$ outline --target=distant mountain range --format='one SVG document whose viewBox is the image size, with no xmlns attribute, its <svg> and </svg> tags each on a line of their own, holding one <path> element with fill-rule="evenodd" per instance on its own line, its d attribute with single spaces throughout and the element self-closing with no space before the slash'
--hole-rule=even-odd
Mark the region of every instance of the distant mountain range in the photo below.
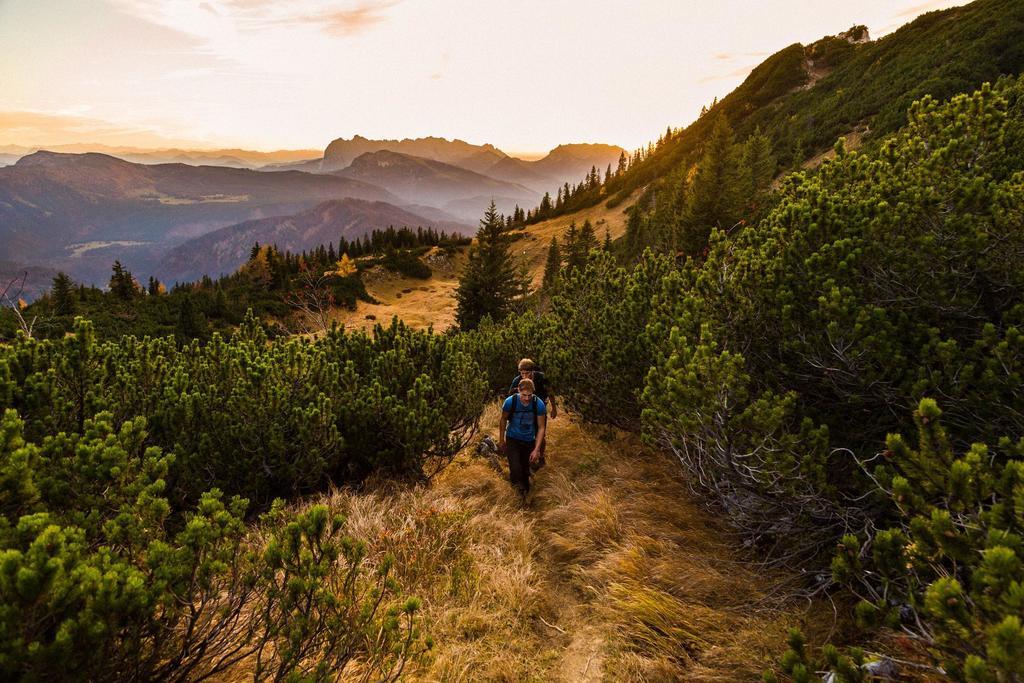
<svg viewBox="0 0 1024 683">
<path fill-rule="evenodd" d="M 515 205 L 530 207 L 538 200 L 537 192 L 516 183 L 500 180 L 454 165 L 431 159 L 387 150 L 361 154 L 346 167 L 330 175 L 357 180 L 387 188 L 407 201 L 439 207 L 470 221 L 477 219 L 492 198 L 502 212 L 510 213 Z"/>
<path fill-rule="evenodd" d="M 474 226 L 465 223 L 432 220 L 385 202 L 347 198 L 324 202 L 308 210 L 292 215 L 252 220 L 216 230 L 171 249 L 155 270 L 161 278 L 169 280 L 191 280 L 206 274 L 213 276 L 234 271 L 246 261 L 255 242 L 275 245 L 281 249 L 299 251 L 331 242 L 337 242 L 340 237 L 350 240 L 366 235 L 374 229 L 391 226 L 430 227 L 450 233 L 473 234 Z"/>
<path fill-rule="evenodd" d="M 243 169 L 179 164 L 139 165 L 101 154 L 65 154 L 38 152 L 20 159 L 15 165 L 0 168 L 0 260 L 15 264 L 61 268 L 83 281 L 103 283 L 114 257 L 148 275 L 169 247 L 216 229 L 255 218 L 294 214 L 326 200 L 349 197 L 378 201 L 400 202 L 398 197 L 384 189 L 356 179 L 296 172 L 264 173 Z"/>
<path fill-rule="evenodd" d="M 463 141 L 432 137 L 398 140 L 372 140 L 356 136 L 350 139 L 339 138 L 331 142 L 326 149 L 318 167 L 311 161 L 282 167 L 315 172 L 333 172 L 350 167 L 360 156 L 370 153 L 386 151 L 427 159 L 462 168 L 495 179 L 522 186 L 535 194 L 537 199 L 545 192 L 553 193 L 565 183 L 576 184 L 595 167 L 602 171 L 610 164 L 614 167 L 624 150 L 618 146 L 603 144 L 561 144 L 539 160 L 529 161 L 510 156 L 492 145 L 474 145 Z"/>
<path fill-rule="evenodd" d="M 35 275 L 58 268 L 85 282 L 103 283 L 115 257 L 142 275 L 156 274 L 173 279 L 220 273 L 251 246 L 241 242 L 262 231 L 287 232 L 290 238 L 280 247 L 299 250 L 389 225 L 432 226 L 441 230 L 459 226 L 468 234 L 491 201 L 503 212 L 536 206 L 545 191 L 553 192 L 565 182 L 579 182 L 593 167 L 616 163 L 622 149 L 608 145 L 562 145 L 537 162 L 514 158 L 494 147 L 438 138 L 393 141 L 356 138 L 333 141 L 319 159 L 307 159 L 311 151 L 260 153 L 237 149 L 204 151 L 109 148 L 115 154 L 38 151 L 20 157 L 12 165 L 0 167 L 0 259 L 9 273 L 25 266 Z M 2 147 L 0 163 L 16 156 L 18 149 Z M 226 228 L 211 243 L 192 240 Z M 289 163 L 263 165 L 258 171 L 248 167 L 273 159 Z M 330 201 L 366 200 L 364 204 Z"/>
<path fill-rule="evenodd" d="M 318 150 L 283 150 L 264 152 L 234 148 L 201 150 L 175 148 L 153 149 L 85 143 L 75 143 L 42 148 L 11 145 L 0 146 L 0 166 L 13 163 L 22 157 L 42 150 L 75 154 L 94 152 L 106 154 L 128 161 L 145 164 L 182 163 L 193 165 L 212 165 L 254 169 L 273 164 L 287 164 L 310 159 L 317 159 L 321 156 Z"/>
</svg>

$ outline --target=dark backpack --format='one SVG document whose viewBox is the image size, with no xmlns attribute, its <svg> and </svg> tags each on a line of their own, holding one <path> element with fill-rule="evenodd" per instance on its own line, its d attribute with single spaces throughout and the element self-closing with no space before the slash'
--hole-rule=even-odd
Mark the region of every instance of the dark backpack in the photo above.
<svg viewBox="0 0 1024 683">
<path fill-rule="evenodd" d="M 546 400 L 550 395 L 546 376 L 543 371 L 535 368 L 535 372 L 540 373 L 540 378 L 534 377 L 535 391 L 534 395 L 539 397 L 541 393 L 545 395 L 541 400 Z M 517 375 L 513 380 L 509 390 L 509 396 L 518 393 L 518 386 L 522 376 Z"/>
</svg>

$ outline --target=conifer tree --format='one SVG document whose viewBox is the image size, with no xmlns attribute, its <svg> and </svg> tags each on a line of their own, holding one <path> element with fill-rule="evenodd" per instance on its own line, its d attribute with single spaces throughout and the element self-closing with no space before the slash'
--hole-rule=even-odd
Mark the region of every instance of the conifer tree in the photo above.
<svg viewBox="0 0 1024 683">
<path fill-rule="evenodd" d="M 604 240 L 602 245 L 602 249 L 607 252 L 612 252 L 612 240 L 609 229 L 606 226 Z"/>
<path fill-rule="evenodd" d="M 63 272 L 59 272 L 53 279 L 52 286 L 52 293 L 54 310 L 57 315 L 74 315 L 76 308 L 76 298 L 73 290 L 74 284 L 69 276 Z"/>
<path fill-rule="evenodd" d="M 109 282 L 109 289 L 116 297 L 125 301 L 131 300 L 139 292 L 133 276 L 131 272 L 126 270 L 122 265 L 119 260 L 116 260 L 112 269 L 112 275 Z"/>
<path fill-rule="evenodd" d="M 710 233 L 713 228 L 727 229 L 736 223 L 741 216 L 743 201 L 743 177 L 741 172 L 739 151 L 735 145 L 733 132 L 725 117 L 720 117 L 716 123 L 690 186 L 680 245 L 685 252 L 692 255 L 698 254 L 706 247 Z"/>
<path fill-rule="evenodd" d="M 775 172 L 775 160 L 772 154 L 771 141 L 761 131 L 759 127 L 747 138 L 743 146 L 742 168 L 744 173 L 746 200 L 748 204 L 757 202 L 758 198 L 769 189 L 772 180 Z"/>
<path fill-rule="evenodd" d="M 469 250 L 467 265 L 460 279 L 456 295 L 457 303 L 456 320 L 463 330 L 474 329 L 486 315 L 495 320 L 503 319 L 519 304 L 528 291 L 529 285 L 525 272 L 515 261 L 511 252 L 510 241 L 492 201 L 483 218 L 476 236 L 477 242 Z"/>
<path fill-rule="evenodd" d="M 537 213 L 538 220 L 543 220 L 550 216 L 553 207 L 551 198 L 549 192 L 546 192 L 540 203 Z"/>
<path fill-rule="evenodd" d="M 553 236 L 549 248 L 544 271 L 542 283 L 542 289 L 546 292 L 552 292 L 556 286 L 561 273 L 562 265 L 562 260 L 557 237 Z"/>
<path fill-rule="evenodd" d="M 594 228 L 589 219 L 587 219 L 580 230 L 579 237 L 580 248 L 584 255 L 588 255 L 590 251 L 594 250 L 598 248 L 598 242 Z"/>
</svg>

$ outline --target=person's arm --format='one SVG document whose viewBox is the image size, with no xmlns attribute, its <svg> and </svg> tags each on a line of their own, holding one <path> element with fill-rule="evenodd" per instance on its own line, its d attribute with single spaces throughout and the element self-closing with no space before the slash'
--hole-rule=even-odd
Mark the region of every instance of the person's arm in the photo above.
<svg viewBox="0 0 1024 683">
<path fill-rule="evenodd" d="M 555 419 L 558 413 L 554 395 L 551 389 L 551 387 L 547 379 L 546 375 L 544 375 L 544 386 L 546 397 L 545 403 L 547 408 L 548 414 L 551 419 Z"/>
<path fill-rule="evenodd" d="M 498 448 L 500 453 L 504 453 L 505 445 L 505 437 L 506 429 L 509 417 L 509 412 L 502 411 L 499 423 Z"/>
<path fill-rule="evenodd" d="M 546 429 L 546 415 L 541 414 L 537 416 L 537 431 L 535 443 L 535 447 L 529 457 L 530 462 L 533 463 L 537 462 L 539 458 L 540 447 L 544 440 Z"/>
</svg>

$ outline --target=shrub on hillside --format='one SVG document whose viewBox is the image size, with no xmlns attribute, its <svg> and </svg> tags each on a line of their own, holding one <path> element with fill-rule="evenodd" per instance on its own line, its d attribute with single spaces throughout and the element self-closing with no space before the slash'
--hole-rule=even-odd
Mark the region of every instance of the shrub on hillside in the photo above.
<svg viewBox="0 0 1024 683">
<path fill-rule="evenodd" d="M 170 338 L 97 341 L 88 322 L 78 322 L 75 334 L 52 342 L 21 339 L 0 349 L 0 408 L 15 408 L 24 420 L 29 438 L 38 441 L 58 433 L 81 434 L 87 421 L 103 411 L 110 411 L 115 429 L 139 415 L 148 419 L 148 442 L 176 456 L 168 477 L 175 505 L 193 500 L 214 485 L 264 507 L 275 497 L 294 495 L 361 478 L 374 469 L 419 474 L 428 458 L 449 459 L 474 430 L 485 388 L 473 361 L 449 339 L 394 323 L 389 328 L 377 327 L 371 335 L 336 331 L 316 343 L 295 339 L 269 341 L 256 319 L 250 318 L 230 340 L 216 335 L 204 347 L 195 342 L 181 348 Z"/>
<path fill-rule="evenodd" d="M 593 251 L 585 268 L 569 269 L 551 303 L 549 331 L 542 340 L 542 354 L 546 369 L 566 404 L 587 420 L 627 428 L 638 428 L 640 415 L 639 393 L 645 376 L 652 363 L 654 351 L 644 330 L 650 318 L 654 293 L 672 266 L 669 258 L 648 253 L 637 267 L 631 271 L 619 265 L 610 253 Z"/>
<path fill-rule="evenodd" d="M 237 497 L 227 501 L 217 489 L 202 494 L 195 508 L 173 518 L 165 479 L 173 457 L 146 443 L 145 421 L 138 417 L 115 429 L 109 412 L 87 419 L 80 434 L 60 433 L 37 444 L 24 439 L 24 422 L 10 409 L 0 421 L 0 672 L 6 680 L 192 680 L 223 674 L 241 663 L 260 677 L 321 680 L 342 670 L 356 656 L 365 669 L 387 679 L 422 648 L 414 617 L 418 602 L 401 599 L 387 560 L 376 568 L 365 567 L 363 543 L 344 535 L 345 521 L 320 506 L 296 515 L 278 506 L 264 518 L 267 540 L 254 539 L 243 522 L 248 502 Z"/>
</svg>

